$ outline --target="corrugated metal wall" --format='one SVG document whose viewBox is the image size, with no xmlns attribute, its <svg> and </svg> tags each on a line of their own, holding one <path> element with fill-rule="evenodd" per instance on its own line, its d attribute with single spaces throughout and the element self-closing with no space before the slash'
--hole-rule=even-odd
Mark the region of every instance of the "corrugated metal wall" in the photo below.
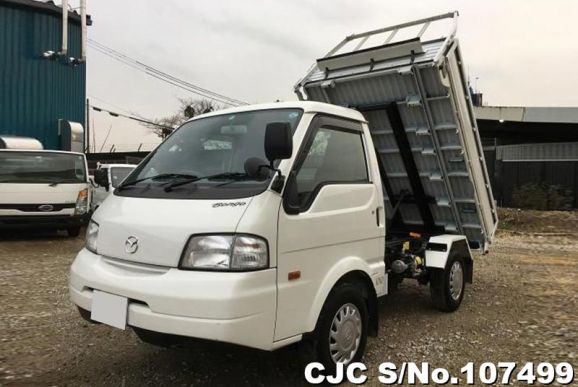
<svg viewBox="0 0 578 387">
<path fill-rule="evenodd" d="M 33 7 L 13 7 L 0 1 L 0 134 L 10 134 L 38 138 L 47 149 L 60 149 L 60 140 L 58 133 L 58 119 L 80 122 L 84 126 L 85 117 L 86 65 L 72 66 L 59 60 L 46 60 L 41 55 L 48 50 L 59 52 L 61 44 L 61 18 L 46 12 L 40 12 Z M 80 58 L 81 34 L 80 25 L 69 19 L 69 57 Z"/>
<path fill-rule="evenodd" d="M 565 143 L 530 144 L 502 146 L 497 147 L 497 159 L 504 161 L 538 161 L 559 160 L 578 161 L 578 142 L 569 142 Z"/>
<path fill-rule="evenodd" d="M 486 149 L 485 153 L 495 198 L 500 206 L 507 207 L 517 206 L 513 196 L 515 190 L 529 184 L 544 184 L 548 186 L 557 186 L 569 192 L 572 196 L 572 208 L 578 208 L 578 143 L 554 143 L 550 144 L 528 144 L 501 146 Z M 496 161 L 490 164 L 491 159 Z"/>
</svg>

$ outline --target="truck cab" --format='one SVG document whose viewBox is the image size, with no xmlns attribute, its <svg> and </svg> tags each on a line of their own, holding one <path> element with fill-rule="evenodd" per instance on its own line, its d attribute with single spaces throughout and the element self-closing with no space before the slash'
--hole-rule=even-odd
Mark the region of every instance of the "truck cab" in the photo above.
<svg viewBox="0 0 578 387">
<path fill-rule="evenodd" d="M 130 326 L 145 338 L 149 331 L 167 334 L 219 340 L 269 350 L 298 341 L 315 330 L 322 308 L 334 287 L 350 278 L 361 293 L 352 302 L 366 296 L 367 308 L 345 318 L 356 324 L 368 321 L 370 307 L 375 308 L 374 298 L 386 294 L 384 203 L 378 166 L 364 116 L 354 110 L 316 102 L 293 102 L 244 107 L 208 114 L 190 121 L 177 130 L 138 166 L 94 214 L 87 231 L 87 247 L 80 252 L 71 268 L 70 289 L 72 300 L 93 319 L 111 323 L 106 317 L 112 299 L 121 300 L 124 306 L 117 311 L 123 328 Z"/>
<path fill-rule="evenodd" d="M 376 72 L 355 56 L 327 57 L 297 85 L 302 101 L 238 107 L 197 116 L 176 130 L 136 168 L 100 207 L 87 228 L 86 247 L 78 254 L 70 270 L 70 296 L 84 318 L 124 329 L 131 327 L 143 341 L 164 344 L 184 337 L 216 340 L 270 351 L 297 342 L 328 369 L 362 359 L 367 337 L 378 333 L 377 299 L 393 290 L 404 279 L 430 286 L 432 301 L 443 312 L 456 311 L 464 298 L 465 284 L 473 281 L 473 248 L 487 251 L 497 219 L 478 151 L 479 140 L 470 124 L 467 108 L 455 117 L 453 109 L 468 102 L 445 94 L 466 88 L 460 82 L 444 86 L 438 79 L 444 74 L 428 60 L 420 63 L 415 40 L 407 46 L 379 47 L 384 71 Z M 431 77 L 426 84 L 438 89 L 420 92 L 411 70 L 399 70 L 400 56 L 408 47 L 408 68 Z M 441 102 L 442 124 L 427 120 L 427 98 Z M 445 130 L 441 142 L 435 129 Z M 345 57 L 347 70 L 340 68 Z"/>
<path fill-rule="evenodd" d="M 70 236 L 78 236 L 81 227 L 87 223 L 90 200 L 88 185 L 87 162 L 84 154 L 72 152 L 44 150 L 38 140 L 4 136 L 0 142 L 3 149 L 0 149 L 0 228 L 5 229 L 30 228 L 45 228 L 66 230 Z"/>
</svg>

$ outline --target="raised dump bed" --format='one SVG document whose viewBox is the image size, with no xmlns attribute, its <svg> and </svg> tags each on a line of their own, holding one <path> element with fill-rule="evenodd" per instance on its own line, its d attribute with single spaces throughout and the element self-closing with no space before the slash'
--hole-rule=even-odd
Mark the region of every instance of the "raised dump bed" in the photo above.
<svg viewBox="0 0 578 387">
<path fill-rule="evenodd" d="M 354 108 L 362 112 L 367 119 L 379 159 L 386 196 L 386 212 L 388 217 L 389 235 L 403 231 L 421 231 L 430 235 L 447 233 L 466 235 L 472 248 L 480 248 L 486 251 L 497 226 L 497 215 L 467 83 L 456 33 L 458 16 L 457 12 L 349 36 L 316 63 L 295 89 L 300 99 L 320 101 Z M 440 28 L 447 33 L 435 36 Z"/>
</svg>

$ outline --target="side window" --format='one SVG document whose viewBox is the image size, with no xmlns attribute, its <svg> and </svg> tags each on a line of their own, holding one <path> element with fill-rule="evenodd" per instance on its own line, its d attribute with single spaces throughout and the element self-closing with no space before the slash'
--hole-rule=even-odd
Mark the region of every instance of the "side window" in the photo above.
<svg viewBox="0 0 578 387">
<path fill-rule="evenodd" d="M 362 133 L 325 127 L 317 129 L 306 156 L 297 171 L 296 180 L 299 204 L 302 209 L 308 207 L 314 198 L 314 193 L 325 184 L 335 184 L 364 183 L 369 181 L 363 142 Z"/>
<path fill-rule="evenodd" d="M 132 168 L 120 167 L 112 167 L 110 172 L 111 178 L 111 184 L 113 188 L 117 188 L 132 171 L 133 170 Z"/>
</svg>

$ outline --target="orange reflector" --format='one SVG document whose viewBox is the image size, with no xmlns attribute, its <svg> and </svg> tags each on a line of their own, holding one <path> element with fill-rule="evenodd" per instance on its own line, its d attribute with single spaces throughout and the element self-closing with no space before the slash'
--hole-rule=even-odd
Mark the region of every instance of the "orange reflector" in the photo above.
<svg viewBox="0 0 578 387">
<path fill-rule="evenodd" d="M 290 281 L 299 279 L 301 276 L 301 272 L 299 271 L 295 271 L 288 273 L 288 280 Z"/>
<path fill-rule="evenodd" d="M 409 235 L 410 237 L 415 238 L 421 238 L 422 235 L 419 233 L 414 232 L 410 232 Z"/>
<path fill-rule="evenodd" d="M 84 189 L 78 192 L 77 200 L 83 200 L 87 198 L 88 196 L 88 189 Z"/>
</svg>

